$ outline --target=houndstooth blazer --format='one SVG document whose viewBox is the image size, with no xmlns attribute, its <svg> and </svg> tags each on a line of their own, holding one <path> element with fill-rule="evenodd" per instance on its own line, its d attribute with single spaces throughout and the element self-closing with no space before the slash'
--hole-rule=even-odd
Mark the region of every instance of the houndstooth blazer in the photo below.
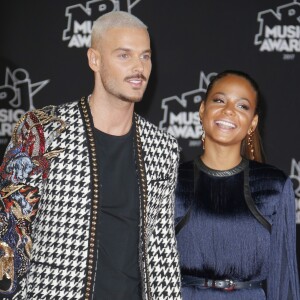
<svg viewBox="0 0 300 300">
<path fill-rule="evenodd" d="M 7 258 L 12 251 L 15 259 L 2 261 L 3 274 L 11 278 L 10 292 L 13 298 L 18 300 L 55 299 L 93 299 L 93 286 L 95 279 L 96 253 L 95 242 L 97 218 L 97 207 L 102 204 L 97 195 L 101 180 L 98 176 L 92 119 L 87 100 L 83 98 L 78 102 L 69 103 L 59 106 L 53 106 L 27 113 L 18 123 L 13 134 L 12 140 L 6 152 L 1 169 L 1 198 L 0 217 L 1 233 L 0 248 Z M 135 114 L 136 131 L 134 144 L 137 174 L 140 193 L 140 242 L 139 246 L 140 263 L 143 285 L 143 300 L 181 299 L 179 267 L 174 228 L 174 210 L 173 193 L 176 182 L 179 153 L 177 141 L 165 132 L 161 131 L 141 117 Z M 7 294 L 2 290 L 3 295 Z"/>
</svg>

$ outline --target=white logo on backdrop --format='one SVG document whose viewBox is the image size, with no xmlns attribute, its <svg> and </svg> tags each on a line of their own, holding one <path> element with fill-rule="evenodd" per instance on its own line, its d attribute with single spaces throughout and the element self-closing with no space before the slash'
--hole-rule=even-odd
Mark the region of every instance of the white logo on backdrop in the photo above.
<svg viewBox="0 0 300 300">
<path fill-rule="evenodd" d="M 300 3 L 294 0 L 294 2 L 277 7 L 276 11 L 269 9 L 258 13 L 257 21 L 259 22 L 259 31 L 256 35 L 254 44 L 259 47 L 259 51 L 264 52 L 278 52 L 283 53 L 283 59 L 294 59 L 296 53 L 300 52 Z"/>
<path fill-rule="evenodd" d="M 87 2 L 85 6 L 81 4 L 77 4 L 70 6 L 66 7 L 65 15 L 68 20 L 67 27 L 63 32 L 63 37 L 62 39 L 68 43 L 68 47 L 70 48 L 74 47 L 79 48 L 89 47 L 91 40 L 91 32 L 94 19 L 95 20 L 102 15 L 111 11 L 118 11 L 122 10 L 131 13 L 132 8 L 138 4 L 141 0 L 93 0 Z"/>
<path fill-rule="evenodd" d="M 211 77 L 216 75 L 216 73 L 210 73 L 206 76 L 201 70 L 200 77 L 199 88 L 184 93 L 179 97 L 175 95 L 164 99 L 162 101 L 161 107 L 164 111 L 163 120 L 159 124 L 159 128 L 165 130 L 178 139 L 184 139 L 188 140 L 188 146 L 199 146 L 201 142 L 200 139 L 202 132 L 202 128 L 200 124 L 199 115 L 199 109 L 200 103 L 204 96 L 208 85 L 210 81 Z"/>
<path fill-rule="evenodd" d="M 300 161 L 297 163 L 296 159 L 293 158 L 291 162 L 291 166 L 290 177 L 293 183 L 294 187 L 295 196 L 296 206 L 296 223 L 299 224 L 300 224 Z"/>
<path fill-rule="evenodd" d="M 46 80 L 34 83 L 32 83 L 28 72 L 24 69 L 20 68 L 16 69 L 12 72 L 9 68 L 6 68 L 5 79 L 4 85 L 0 86 L 0 145 L 7 144 L 13 128 L 15 124 L 23 114 L 27 111 L 34 109 L 33 96 L 37 94 L 50 80 Z"/>
</svg>

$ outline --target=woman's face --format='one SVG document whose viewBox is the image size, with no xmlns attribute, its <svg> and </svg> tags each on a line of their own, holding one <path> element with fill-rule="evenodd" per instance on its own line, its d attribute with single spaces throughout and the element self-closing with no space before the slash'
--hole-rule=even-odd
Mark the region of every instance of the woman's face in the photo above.
<svg viewBox="0 0 300 300">
<path fill-rule="evenodd" d="M 257 96 L 256 92 L 248 81 L 239 75 L 229 74 L 215 82 L 207 97 L 207 101 L 201 103 L 200 110 L 199 111 L 205 133 L 205 143 L 213 142 L 222 145 L 241 145 L 242 140 L 245 138 L 250 129 L 255 130 L 258 121 L 258 117 L 255 113 Z"/>
</svg>

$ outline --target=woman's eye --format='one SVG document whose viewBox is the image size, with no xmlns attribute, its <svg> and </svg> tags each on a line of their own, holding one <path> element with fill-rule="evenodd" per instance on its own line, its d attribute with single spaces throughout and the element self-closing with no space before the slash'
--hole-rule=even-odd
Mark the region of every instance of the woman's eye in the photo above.
<svg viewBox="0 0 300 300">
<path fill-rule="evenodd" d="M 249 110 L 249 106 L 245 104 L 241 104 L 238 106 L 244 110 Z"/>
<path fill-rule="evenodd" d="M 224 101 L 222 99 L 218 98 L 214 98 L 213 101 L 213 102 L 218 103 L 223 103 Z"/>
</svg>

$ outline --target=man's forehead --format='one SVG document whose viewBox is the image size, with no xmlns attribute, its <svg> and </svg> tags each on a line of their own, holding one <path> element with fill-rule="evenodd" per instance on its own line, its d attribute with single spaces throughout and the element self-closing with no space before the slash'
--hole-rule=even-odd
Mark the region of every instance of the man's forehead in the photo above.
<svg viewBox="0 0 300 300">
<path fill-rule="evenodd" d="M 150 48 L 150 38 L 147 30 L 142 28 L 135 28 L 131 27 L 127 28 L 128 27 L 124 28 L 112 28 L 106 31 L 104 35 L 100 38 L 99 42 L 104 44 L 107 43 L 114 44 L 116 48 L 121 47 L 127 48 L 136 47 L 137 45 L 141 45 L 143 47 Z"/>
</svg>

